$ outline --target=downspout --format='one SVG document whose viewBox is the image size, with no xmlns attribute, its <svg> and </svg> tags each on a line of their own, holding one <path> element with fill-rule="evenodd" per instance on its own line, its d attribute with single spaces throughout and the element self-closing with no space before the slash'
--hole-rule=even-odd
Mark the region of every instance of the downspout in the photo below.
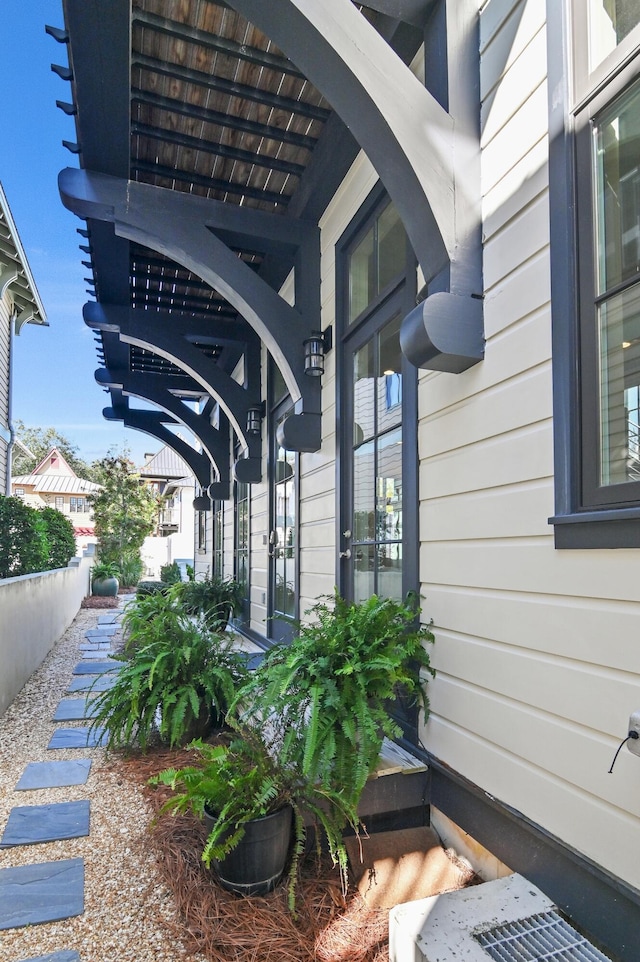
<svg viewBox="0 0 640 962">
<path fill-rule="evenodd" d="M 9 441 L 7 451 L 7 461 L 5 491 L 7 497 L 11 496 L 12 457 L 13 449 L 15 442 L 15 431 L 12 418 L 13 365 L 14 343 L 14 327 L 17 316 L 15 308 L 10 317 L 9 324 L 9 359 L 8 382 L 8 397 L 7 418 L 9 434 Z"/>
</svg>

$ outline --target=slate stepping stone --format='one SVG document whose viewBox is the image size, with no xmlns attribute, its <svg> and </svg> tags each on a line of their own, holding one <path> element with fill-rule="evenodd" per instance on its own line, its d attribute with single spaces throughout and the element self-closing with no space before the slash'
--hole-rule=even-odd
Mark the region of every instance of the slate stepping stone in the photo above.
<svg viewBox="0 0 640 962">
<path fill-rule="evenodd" d="M 16 791 L 29 790 L 86 784 L 92 763 L 90 759 L 79 759 L 70 761 L 33 762 L 28 764 L 15 788 Z"/>
<path fill-rule="evenodd" d="M 122 662 L 111 660 L 109 661 L 84 661 L 77 664 L 72 671 L 73 675 L 96 674 L 100 674 L 122 670 Z"/>
<path fill-rule="evenodd" d="M 20 962 L 80 962 L 80 955 L 74 950 L 65 950 L 57 952 L 51 953 L 44 956 L 22 960 Z"/>
<path fill-rule="evenodd" d="M 96 693 L 105 691 L 112 687 L 115 682 L 115 677 L 112 672 L 102 675 L 93 675 L 77 676 L 73 678 L 67 690 L 68 694 L 76 692 L 91 690 Z"/>
<path fill-rule="evenodd" d="M 0 848 L 7 848 L 22 845 L 36 844 L 53 841 L 89 836 L 90 804 L 88 800 L 58 803 L 44 805 L 22 806 L 11 809 L 5 830 L 0 841 Z"/>
<path fill-rule="evenodd" d="M 22 962 L 80 962 L 80 955 L 74 950 L 65 950 L 57 952 L 51 953 L 44 956 L 22 960 Z"/>
<path fill-rule="evenodd" d="M 99 747 L 106 742 L 106 734 L 102 729 L 90 730 L 89 727 L 76 727 L 78 728 L 61 729 L 57 729 L 54 733 L 47 747 L 49 750 Z"/>
<path fill-rule="evenodd" d="M 59 703 L 53 717 L 53 721 L 71 721 L 87 719 L 93 717 L 96 709 L 92 699 L 82 698 L 74 699 L 62 699 Z"/>
<path fill-rule="evenodd" d="M 75 858 L 8 868 L 0 870 L 0 930 L 61 920 L 82 914 L 84 910 L 84 862 L 82 858 Z"/>
<path fill-rule="evenodd" d="M 86 630 L 84 637 L 90 640 L 98 640 L 112 637 L 118 631 L 118 626 L 114 624 L 112 625 L 105 625 L 92 629 Z"/>
<path fill-rule="evenodd" d="M 117 615 L 112 613 L 113 614 L 103 614 L 98 616 L 98 626 L 107 625 L 111 625 L 116 623 Z"/>
</svg>

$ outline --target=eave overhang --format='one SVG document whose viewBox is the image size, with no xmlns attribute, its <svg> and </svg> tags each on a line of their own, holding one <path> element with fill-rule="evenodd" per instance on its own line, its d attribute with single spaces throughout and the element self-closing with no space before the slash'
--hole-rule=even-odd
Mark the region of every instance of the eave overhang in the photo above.
<svg viewBox="0 0 640 962">
<path fill-rule="evenodd" d="M 8 292 L 12 298 L 15 314 L 15 333 L 19 334 L 22 327 L 25 323 L 48 326 L 44 309 L 24 250 L 3 189 L 0 184 L 0 300 Z"/>
</svg>

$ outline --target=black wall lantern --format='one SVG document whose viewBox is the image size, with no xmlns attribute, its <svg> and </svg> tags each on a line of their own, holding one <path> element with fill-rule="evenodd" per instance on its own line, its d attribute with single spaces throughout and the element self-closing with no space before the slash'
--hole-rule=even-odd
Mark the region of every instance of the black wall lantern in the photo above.
<svg viewBox="0 0 640 962">
<path fill-rule="evenodd" d="M 311 376 L 321 376 L 324 372 L 324 361 L 325 355 L 332 349 L 332 328 L 330 325 L 324 332 L 318 331 L 312 332 L 311 336 L 304 341 L 304 366 L 305 374 Z"/>
<path fill-rule="evenodd" d="M 261 424 L 263 416 L 263 405 L 258 405 L 247 408 L 246 431 L 247 435 L 257 436 L 261 434 Z"/>
</svg>

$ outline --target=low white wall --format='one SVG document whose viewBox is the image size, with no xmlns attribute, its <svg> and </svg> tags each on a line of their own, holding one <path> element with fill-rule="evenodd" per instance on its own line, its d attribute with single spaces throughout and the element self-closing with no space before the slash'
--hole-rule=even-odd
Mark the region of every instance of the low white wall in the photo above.
<svg viewBox="0 0 640 962">
<path fill-rule="evenodd" d="M 72 559 L 68 567 L 47 572 L 0 580 L 0 717 L 4 712 L 74 619 L 84 597 L 90 592 L 90 572 L 94 560 L 92 552 L 81 557 Z"/>
</svg>

